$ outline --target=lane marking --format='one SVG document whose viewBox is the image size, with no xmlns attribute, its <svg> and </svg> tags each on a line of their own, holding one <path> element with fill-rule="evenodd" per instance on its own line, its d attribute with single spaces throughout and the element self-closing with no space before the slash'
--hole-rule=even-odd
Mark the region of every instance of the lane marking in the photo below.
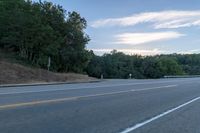
<svg viewBox="0 0 200 133">
<path fill-rule="evenodd" d="M 196 97 L 198 98 L 195 98 L 187 102 L 176 107 L 166 111 L 167 112 L 163 112 L 163 113 L 149 119 L 143 122 L 136 124 L 132 127 L 130 127 L 119 133 L 128 133 L 133 131 L 146 125 L 147 124 L 148 124 L 154 121 L 167 115 L 186 106 L 198 100 L 200 100 L 200 97 Z"/>
<path fill-rule="evenodd" d="M 63 91 L 75 90 L 84 89 L 100 88 L 107 87 L 112 87 L 123 86 L 138 85 L 154 84 L 165 83 L 176 82 L 178 81 L 162 81 L 158 82 L 154 82 L 138 83 L 129 83 L 125 84 L 109 85 L 94 86 L 88 87 L 81 87 L 68 89 L 64 88 L 56 89 L 52 89 L 38 90 L 30 91 L 24 90 L 26 91 L 20 91 L 20 89 L 17 93 L 15 89 L 14 91 L 16 92 L 4 92 L 0 93 L 0 95 L 6 95 L 21 94 L 33 93 L 48 92 Z"/>
<path fill-rule="evenodd" d="M 32 93 L 47 92 L 63 91 L 73 90 L 86 89 L 98 88 L 109 87 L 125 86 L 136 85 L 156 84 L 167 83 L 179 82 L 182 81 L 189 82 L 198 80 L 196 79 L 192 79 L 188 80 L 182 79 L 178 79 L 180 80 L 164 81 L 157 81 L 149 82 L 143 83 L 145 82 L 139 83 L 132 83 L 122 84 L 106 85 L 95 86 L 85 87 L 79 87 L 67 89 L 66 88 L 54 89 L 50 89 L 38 90 L 28 91 L 30 90 L 26 91 L 28 90 L 21 91 L 20 89 L 18 90 L 16 90 L 20 87 L 16 87 L 15 91 L 14 89 L 15 92 L 12 92 L 14 90 L 10 90 L 12 91 L 10 92 L 4 92 L 0 93 L 0 95 L 6 95 L 21 94 Z"/>
<path fill-rule="evenodd" d="M 71 97 L 73 98 L 68 98 L 56 99 L 50 100 L 36 101 L 31 102 L 19 103 L 14 104 L 4 105 L 0 106 L 0 111 L 2 109 L 13 108 L 25 106 L 28 106 L 40 104 L 44 104 L 58 102 L 66 101 L 70 100 L 74 100 L 78 99 L 75 97 Z"/>
<path fill-rule="evenodd" d="M 137 89 L 132 89 L 132 91 L 136 91 L 134 92 L 141 91 L 152 90 L 162 88 L 169 88 L 179 86 L 177 85 L 166 85 L 168 86 L 156 87 L 151 88 Z"/>
<path fill-rule="evenodd" d="M 4 109 L 13 108 L 25 106 L 29 106 L 33 105 L 44 104 L 52 103 L 61 102 L 67 101 L 76 100 L 83 98 L 95 97 L 100 96 L 112 95 L 124 93 L 131 92 L 135 92 L 144 91 L 157 89 L 164 88 L 170 88 L 178 86 L 176 85 L 170 85 L 166 86 L 155 87 L 149 88 L 140 89 L 136 90 L 138 89 L 133 89 L 124 91 L 120 91 L 107 93 L 96 94 L 83 96 L 79 96 L 64 98 L 57 99 L 47 100 L 36 101 L 30 102 L 19 103 L 13 104 L 4 105 L 0 106 L 0 110 Z"/>
</svg>

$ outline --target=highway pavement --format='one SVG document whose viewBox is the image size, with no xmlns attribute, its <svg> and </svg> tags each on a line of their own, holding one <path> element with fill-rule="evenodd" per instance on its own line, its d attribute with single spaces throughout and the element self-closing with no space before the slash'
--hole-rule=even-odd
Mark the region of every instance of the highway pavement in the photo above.
<svg viewBox="0 0 200 133">
<path fill-rule="evenodd" d="M 68 84 L 14 87 L 10 87 L 0 88 L 0 133 L 200 133 L 200 78 L 171 78 L 173 79 L 141 80 L 123 80 L 119 79 L 111 80 L 105 80 L 101 82 L 91 83 Z"/>
</svg>

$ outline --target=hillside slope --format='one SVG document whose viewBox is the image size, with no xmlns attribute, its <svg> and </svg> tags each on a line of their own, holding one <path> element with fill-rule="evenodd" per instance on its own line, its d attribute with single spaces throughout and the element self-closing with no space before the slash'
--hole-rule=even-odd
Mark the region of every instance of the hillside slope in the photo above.
<svg viewBox="0 0 200 133">
<path fill-rule="evenodd" d="M 5 84 L 17 84 L 30 83 L 57 82 L 85 82 L 95 80 L 94 78 L 89 77 L 86 75 L 70 73 L 65 73 L 67 74 L 49 72 L 49 71 L 41 69 L 38 69 L 26 67 L 22 65 L 14 63 L 10 63 L 10 62 L 4 60 L 0 60 L 0 85 Z"/>
</svg>

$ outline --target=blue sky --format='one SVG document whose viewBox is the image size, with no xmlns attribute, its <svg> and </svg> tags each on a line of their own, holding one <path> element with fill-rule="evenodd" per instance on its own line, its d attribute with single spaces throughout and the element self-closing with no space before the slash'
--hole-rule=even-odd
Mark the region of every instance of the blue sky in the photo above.
<svg viewBox="0 0 200 133">
<path fill-rule="evenodd" d="M 88 23 L 88 26 L 86 32 L 90 36 L 91 40 L 87 46 L 88 49 L 92 49 L 95 53 L 100 55 L 113 49 L 116 49 L 127 54 L 138 54 L 147 55 L 177 53 L 200 53 L 200 0 L 46 0 L 58 4 L 62 5 L 67 11 L 76 11 L 80 13 L 82 17 L 85 17 Z"/>
</svg>

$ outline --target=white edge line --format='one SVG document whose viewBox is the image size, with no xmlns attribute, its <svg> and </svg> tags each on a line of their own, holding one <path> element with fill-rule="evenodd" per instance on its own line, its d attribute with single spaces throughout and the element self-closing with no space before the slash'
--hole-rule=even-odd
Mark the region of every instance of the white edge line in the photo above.
<svg viewBox="0 0 200 133">
<path fill-rule="evenodd" d="M 145 125 L 154 121 L 171 113 L 188 105 L 200 99 L 200 97 L 196 97 L 198 98 L 195 98 L 183 104 L 179 105 L 179 106 L 174 108 L 162 113 L 163 114 L 160 114 L 145 121 L 137 124 L 132 127 L 130 127 L 119 133 L 128 133 L 133 131 L 141 127 L 145 126 Z"/>
<path fill-rule="evenodd" d="M 4 92 L 0 93 L 0 95 L 6 95 L 19 94 L 34 93 L 44 92 L 48 92 L 63 91 L 76 90 L 81 89 L 85 89 L 98 88 L 109 87 L 124 86 L 137 85 L 150 84 L 163 83 L 167 83 L 171 81 L 166 81 L 164 82 L 154 82 L 140 83 L 133 83 L 125 84 L 111 85 L 96 86 L 92 87 L 82 87 L 78 88 L 66 89 L 65 88 L 61 89 L 54 89 L 50 90 L 52 89 L 46 90 L 31 91 L 27 91 L 19 92 L 21 91 L 17 92 Z"/>
<path fill-rule="evenodd" d="M 179 85 L 166 85 L 168 86 L 163 86 L 150 88 L 138 89 L 133 89 L 132 91 L 136 92 L 139 91 L 154 90 L 155 89 L 166 88 L 175 87 Z"/>
<path fill-rule="evenodd" d="M 6 95 L 21 94 L 34 93 L 45 92 L 49 92 L 62 91 L 75 90 L 77 89 L 57 89 L 53 90 L 45 90 L 35 91 L 31 91 L 17 92 L 10 92 L 0 93 L 0 95 Z M 98 86 L 96 87 L 93 88 L 100 88 L 105 86 Z M 169 86 L 160 86 L 165 88 L 167 88 L 165 87 L 171 86 L 171 85 L 167 85 Z M 130 91 L 138 91 L 139 89 L 138 88 L 138 90 L 134 89 Z M 112 86 L 106 86 L 107 87 L 114 87 L 114 85 Z M 130 85 L 136 85 L 134 84 L 127 84 Z M 172 85 L 173 86 L 171 87 L 176 86 L 178 85 Z M 140 90 L 147 90 L 145 89 L 141 89 Z M 150 89 L 152 88 L 148 88 L 146 89 Z M 156 88 L 158 87 L 153 87 Z M 86 88 L 81 88 L 84 89 Z M 159 86 L 158 88 L 160 88 Z"/>
</svg>

